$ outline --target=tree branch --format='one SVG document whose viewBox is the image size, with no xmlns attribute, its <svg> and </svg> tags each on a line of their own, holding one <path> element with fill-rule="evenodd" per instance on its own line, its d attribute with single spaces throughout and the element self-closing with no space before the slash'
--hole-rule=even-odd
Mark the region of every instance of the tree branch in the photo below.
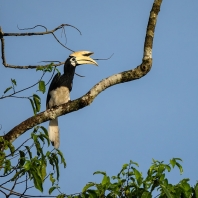
<svg viewBox="0 0 198 198">
<path fill-rule="evenodd" d="M 39 114 L 28 119 L 16 126 L 5 135 L 3 138 L 11 142 L 12 142 L 17 138 L 28 130 L 39 124 L 40 124 L 51 119 L 55 119 L 56 117 L 64 115 L 83 108 L 91 104 L 98 94 L 99 94 L 106 89 L 112 86 L 117 84 L 135 80 L 139 79 L 146 75 L 151 69 L 152 65 L 152 52 L 154 33 L 155 28 L 157 20 L 158 13 L 159 13 L 162 0 L 155 0 L 151 11 L 147 27 L 144 48 L 142 63 L 134 69 L 122 72 L 111 76 L 104 79 L 98 83 L 87 93 L 81 97 L 73 101 L 70 101 L 67 103 L 40 113 Z"/>
<path fill-rule="evenodd" d="M 22 30 L 33 29 L 39 26 L 43 27 L 47 30 L 44 32 L 39 32 L 21 33 L 5 33 L 3 32 L 1 27 L 0 26 L 0 31 L 1 49 L 2 57 L 1 57 L 3 62 L 2 62 L 4 66 L 8 68 L 21 69 L 34 69 L 38 67 L 40 65 L 31 65 L 25 66 L 11 65 L 6 63 L 5 52 L 5 42 L 4 37 L 7 36 L 30 36 L 41 35 L 52 34 L 58 43 L 60 44 L 67 49 L 73 52 L 75 52 L 74 51 L 67 47 L 59 41 L 57 37 L 55 36 L 54 32 L 60 29 L 66 27 L 64 26 L 69 26 L 76 29 L 81 35 L 81 31 L 74 26 L 67 24 L 63 24 L 59 26 L 52 30 L 48 31 L 46 27 L 41 25 L 37 25 L 32 28 L 19 29 Z M 57 64 L 52 65 L 55 66 L 59 66 L 65 63 L 63 62 L 61 62 Z M 47 67 L 49 65 L 42 65 L 43 67 Z"/>
</svg>

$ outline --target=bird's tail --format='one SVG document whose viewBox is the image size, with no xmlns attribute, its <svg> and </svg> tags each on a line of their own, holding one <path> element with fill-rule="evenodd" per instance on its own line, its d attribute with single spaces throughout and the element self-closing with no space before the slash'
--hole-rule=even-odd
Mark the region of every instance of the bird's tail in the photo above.
<svg viewBox="0 0 198 198">
<path fill-rule="evenodd" d="M 50 141 L 51 141 L 53 146 L 54 146 L 57 150 L 60 144 L 59 135 L 58 119 L 57 117 L 56 119 L 50 120 L 49 123 L 49 128 L 48 132 Z"/>
</svg>

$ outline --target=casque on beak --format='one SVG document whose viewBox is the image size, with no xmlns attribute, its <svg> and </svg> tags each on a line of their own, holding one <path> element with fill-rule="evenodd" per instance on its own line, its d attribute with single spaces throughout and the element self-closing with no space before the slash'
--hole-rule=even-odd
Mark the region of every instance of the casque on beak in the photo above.
<svg viewBox="0 0 198 198">
<path fill-rule="evenodd" d="M 78 51 L 76 52 L 75 52 L 71 54 L 70 53 L 70 57 L 76 57 L 77 65 L 88 64 L 90 64 L 98 66 L 97 62 L 90 57 L 90 56 L 95 53 L 88 51 Z"/>
</svg>

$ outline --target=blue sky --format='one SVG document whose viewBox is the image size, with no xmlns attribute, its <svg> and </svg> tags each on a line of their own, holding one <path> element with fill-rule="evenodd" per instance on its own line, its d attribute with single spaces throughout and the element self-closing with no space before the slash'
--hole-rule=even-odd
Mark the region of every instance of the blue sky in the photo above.
<svg viewBox="0 0 198 198">
<path fill-rule="evenodd" d="M 61 170 L 60 186 L 65 194 L 80 192 L 83 186 L 90 181 L 99 181 L 100 177 L 91 175 L 96 170 L 106 171 L 110 175 L 116 175 L 123 164 L 132 160 L 139 163 L 141 171 L 145 174 L 151 163 L 153 158 L 167 162 L 173 157 L 179 157 L 183 159 L 184 174 L 180 176 L 178 171 L 173 171 L 169 178 L 174 183 L 184 178 L 190 178 L 192 185 L 196 183 L 198 176 L 197 172 L 198 162 L 197 158 L 198 120 L 198 79 L 197 75 L 198 71 L 197 61 L 198 47 L 198 30 L 197 26 L 198 16 L 197 8 L 198 2 L 194 0 L 190 1 L 163 1 L 157 23 L 155 34 L 153 50 L 153 65 L 151 71 L 142 79 L 114 86 L 101 93 L 90 106 L 76 112 L 60 117 L 59 121 L 61 137 L 61 144 L 60 148 L 66 158 L 67 168 Z M 99 67 L 88 65 L 78 67 L 76 72 L 87 77 L 83 78 L 75 76 L 71 99 L 75 99 L 83 95 L 93 86 L 104 78 L 119 72 L 134 68 L 141 63 L 146 26 L 153 0 L 123 1 L 45 1 L 6 1 L 0 0 L 0 25 L 4 32 L 22 32 L 17 29 L 17 24 L 20 28 L 31 27 L 39 24 L 44 25 L 50 30 L 64 23 L 74 25 L 81 31 L 82 35 L 72 28 L 66 27 L 67 41 L 66 45 L 73 50 L 89 50 L 94 52 L 94 58 L 107 58 L 113 53 L 115 55 L 108 61 L 98 61 Z M 34 65 L 43 60 L 56 60 L 63 61 L 69 56 L 70 52 L 57 43 L 51 34 L 46 36 L 22 37 L 5 37 L 6 59 L 8 64 L 23 65 Z M 1 134 L 5 133 L 27 118 L 32 116 L 32 110 L 28 100 L 8 98 L 0 101 L 0 124 L 2 125 Z M 2 93 L 10 84 L 10 78 L 17 79 L 17 91 L 40 80 L 41 73 L 31 70 L 17 70 L 6 68 L 1 64 L 0 92 Z M 14 143 L 18 144 L 24 140 L 30 135 L 31 129 Z M 46 92 L 44 95 L 40 94 L 42 101 L 42 111 L 45 110 Z M 36 87 L 21 94 L 27 96 L 32 95 L 37 89 Z M 55 34 L 65 44 L 65 36 L 60 31 Z M 41 27 L 34 31 L 44 31 Z M 47 127 L 49 123 L 42 124 Z M 49 79 L 49 74 L 45 79 Z M 62 67 L 58 68 L 62 71 Z"/>
</svg>

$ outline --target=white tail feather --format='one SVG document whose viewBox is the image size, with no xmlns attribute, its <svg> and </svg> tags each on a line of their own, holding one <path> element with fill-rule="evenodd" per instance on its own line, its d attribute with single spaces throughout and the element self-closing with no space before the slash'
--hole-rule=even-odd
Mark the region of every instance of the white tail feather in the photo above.
<svg viewBox="0 0 198 198">
<path fill-rule="evenodd" d="M 57 117 L 56 119 L 52 120 L 49 121 L 49 131 L 48 129 L 49 138 L 55 148 L 58 149 L 60 144 L 59 135 L 58 119 Z"/>
</svg>

